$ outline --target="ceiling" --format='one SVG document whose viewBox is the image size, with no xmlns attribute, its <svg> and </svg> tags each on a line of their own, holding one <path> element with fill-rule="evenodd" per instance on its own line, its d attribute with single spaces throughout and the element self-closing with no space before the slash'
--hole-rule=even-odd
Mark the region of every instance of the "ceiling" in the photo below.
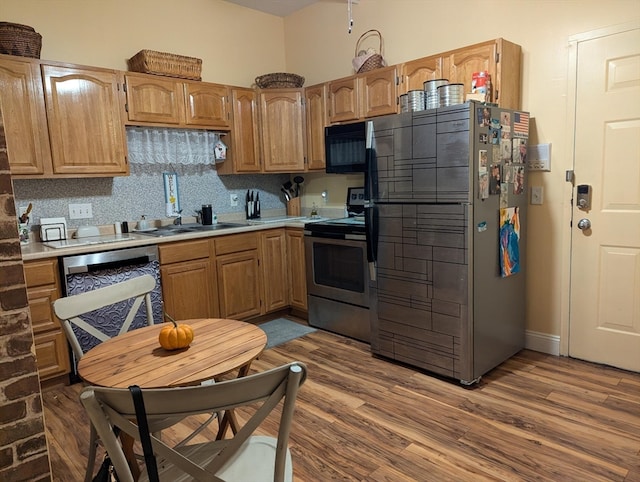
<svg viewBox="0 0 640 482">
<path fill-rule="evenodd" d="M 338 3 L 347 3 L 347 0 L 226 0 L 226 1 L 252 9 L 261 11 L 270 14 L 282 17 L 288 16 L 296 11 L 318 2 L 321 1 L 328 1 Z M 357 4 L 359 0 L 352 0 L 352 4 Z"/>
</svg>

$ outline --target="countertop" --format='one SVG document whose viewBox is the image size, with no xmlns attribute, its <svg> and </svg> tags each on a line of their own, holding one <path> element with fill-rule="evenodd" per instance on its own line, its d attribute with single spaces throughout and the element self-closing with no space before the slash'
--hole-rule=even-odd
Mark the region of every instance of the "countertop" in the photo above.
<svg viewBox="0 0 640 482">
<path fill-rule="evenodd" d="M 246 223 L 246 225 L 214 231 L 204 231 L 184 233 L 161 237 L 155 237 L 142 234 L 138 234 L 134 231 L 122 236 L 122 241 L 81 245 L 61 248 L 51 248 L 40 242 L 32 241 L 30 243 L 21 245 L 22 255 L 24 261 L 43 259 L 127 248 L 150 245 L 157 245 L 167 243 L 235 234 L 287 227 L 303 228 L 306 223 L 319 221 L 328 218 L 315 218 L 279 216 L 272 218 L 263 218 L 258 220 L 240 221 L 230 221 L 238 224 Z M 110 237 L 114 236 L 113 232 Z"/>
</svg>

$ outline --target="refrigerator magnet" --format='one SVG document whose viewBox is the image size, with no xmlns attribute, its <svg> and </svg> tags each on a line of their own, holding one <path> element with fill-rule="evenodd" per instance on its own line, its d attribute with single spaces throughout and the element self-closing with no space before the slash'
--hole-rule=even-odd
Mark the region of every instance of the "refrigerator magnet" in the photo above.
<svg viewBox="0 0 640 482">
<path fill-rule="evenodd" d="M 500 146 L 500 156 L 501 160 L 505 162 L 506 164 L 511 163 L 512 157 L 512 147 L 510 139 L 501 139 Z"/>
<path fill-rule="evenodd" d="M 501 277 L 507 277 L 520 272 L 520 264 L 519 260 L 520 256 L 519 249 L 520 232 L 519 209 L 515 207 L 500 209 L 499 246 L 500 254 L 499 259 L 500 271 Z"/>
<path fill-rule="evenodd" d="M 504 208 L 508 207 L 508 184 L 504 182 L 500 184 L 502 185 L 501 186 L 499 198 L 499 206 L 500 208 Z"/>
<path fill-rule="evenodd" d="M 503 111 L 505 112 L 501 112 L 500 119 L 500 123 L 503 129 L 507 129 L 510 130 L 511 122 L 511 113 L 509 112 Z"/>
<path fill-rule="evenodd" d="M 498 164 L 492 164 L 490 169 L 489 186 L 489 194 L 495 195 L 500 194 L 501 180 L 501 166 Z"/>
<path fill-rule="evenodd" d="M 479 232 L 483 232 L 487 230 L 487 225 L 486 221 L 483 221 L 477 224 L 477 231 Z"/>
<path fill-rule="evenodd" d="M 479 198 L 483 200 L 489 198 L 489 187 L 488 172 L 479 173 L 479 188 L 478 192 L 479 194 Z"/>
<path fill-rule="evenodd" d="M 481 173 L 486 173 L 487 171 L 488 161 L 488 157 L 487 150 L 479 150 L 479 154 L 478 156 L 479 162 L 479 166 L 478 166 L 480 174 Z"/>
</svg>

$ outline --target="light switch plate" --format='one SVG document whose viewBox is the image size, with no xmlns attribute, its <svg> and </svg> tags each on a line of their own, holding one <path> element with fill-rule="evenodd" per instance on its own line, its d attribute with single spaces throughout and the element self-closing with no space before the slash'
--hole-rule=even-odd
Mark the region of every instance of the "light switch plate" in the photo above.
<svg viewBox="0 0 640 482">
<path fill-rule="evenodd" d="M 531 191 L 530 204 L 533 205 L 542 205 L 543 203 L 543 187 L 541 186 L 533 186 L 531 187 Z"/>
</svg>

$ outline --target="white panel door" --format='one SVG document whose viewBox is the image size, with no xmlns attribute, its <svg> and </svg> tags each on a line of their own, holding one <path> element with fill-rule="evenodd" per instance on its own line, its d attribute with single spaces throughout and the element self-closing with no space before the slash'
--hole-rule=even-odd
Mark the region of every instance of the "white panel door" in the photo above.
<svg viewBox="0 0 640 482">
<path fill-rule="evenodd" d="M 575 138 L 575 182 L 571 246 L 571 281 L 569 335 L 569 356 L 640 372 L 640 29 L 630 30 L 579 41 L 577 45 L 577 60 Z M 581 209 L 579 205 L 579 185 L 591 185 L 591 207 Z"/>
</svg>

